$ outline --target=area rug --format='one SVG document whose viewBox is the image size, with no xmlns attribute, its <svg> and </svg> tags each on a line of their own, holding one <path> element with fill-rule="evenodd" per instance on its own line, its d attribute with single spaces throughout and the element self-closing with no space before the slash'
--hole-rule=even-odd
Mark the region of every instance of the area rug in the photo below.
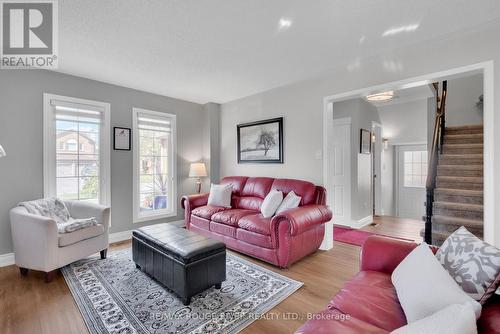
<svg viewBox="0 0 500 334">
<path fill-rule="evenodd" d="M 124 334 L 133 333 L 158 334 L 167 333 L 237 333 L 299 289 L 303 284 L 288 278 L 231 254 L 227 253 L 226 264 L 226 281 L 222 283 L 222 290 L 212 288 L 193 297 L 190 305 L 186 306 L 173 294 L 137 268 L 132 260 L 131 248 L 108 253 L 108 259 L 89 258 L 79 261 L 63 268 L 62 272 L 91 334 L 114 333 Z"/>
<path fill-rule="evenodd" d="M 415 241 L 411 239 L 409 239 L 396 237 L 375 233 L 360 230 L 334 226 L 333 237 L 335 241 L 346 243 L 358 246 L 362 246 L 365 241 L 369 237 L 373 235 L 380 235 L 391 238 L 396 239 L 408 241 Z"/>
</svg>

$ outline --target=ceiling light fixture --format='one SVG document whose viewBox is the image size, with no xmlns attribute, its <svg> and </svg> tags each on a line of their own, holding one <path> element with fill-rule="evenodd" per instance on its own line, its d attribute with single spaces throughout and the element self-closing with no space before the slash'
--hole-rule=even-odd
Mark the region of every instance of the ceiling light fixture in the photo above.
<svg viewBox="0 0 500 334">
<path fill-rule="evenodd" d="M 284 30 L 288 29 L 292 25 L 292 21 L 289 19 L 284 18 L 280 18 L 279 23 L 279 28 L 280 30 Z"/>
<path fill-rule="evenodd" d="M 368 95 L 366 97 L 367 100 L 373 102 L 380 102 L 392 100 L 394 97 L 394 91 L 388 91 L 384 92 Z"/>
<path fill-rule="evenodd" d="M 419 23 L 415 23 L 417 24 L 412 24 L 398 27 L 390 28 L 383 32 L 382 37 L 385 37 L 407 32 L 412 32 L 418 29 L 419 27 Z"/>
</svg>

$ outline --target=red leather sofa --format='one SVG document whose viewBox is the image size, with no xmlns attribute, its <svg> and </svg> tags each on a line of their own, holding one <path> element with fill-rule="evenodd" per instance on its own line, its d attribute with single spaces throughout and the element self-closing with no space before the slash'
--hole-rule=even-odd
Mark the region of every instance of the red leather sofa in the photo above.
<svg viewBox="0 0 500 334">
<path fill-rule="evenodd" d="M 231 184 L 233 189 L 231 208 L 226 208 L 207 205 L 208 194 L 204 194 L 182 197 L 181 204 L 185 211 L 185 219 L 187 228 L 199 233 L 219 240 L 225 243 L 227 247 L 284 268 L 317 250 L 322 242 L 324 234 L 324 224 L 332 219 L 332 213 L 325 204 L 326 192 L 324 188 L 302 180 L 284 179 L 277 179 L 265 177 L 246 177 L 236 176 L 223 178 L 220 184 Z M 264 198 L 273 188 L 282 191 L 284 195 L 293 190 L 297 195 L 302 197 L 299 207 L 284 212 L 271 218 L 264 218 L 260 213 L 260 208 Z"/>
<path fill-rule="evenodd" d="M 339 292 L 331 301 L 326 309 L 316 314 L 295 332 L 302 334 L 362 334 L 386 334 L 407 324 L 404 313 L 398 301 L 396 292 L 391 282 L 391 274 L 398 265 L 418 244 L 379 236 L 370 236 L 363 245 L 361 255 L 360 271 L 354 278 L 347 282 Z M 500 296 L 494 294 L 483 307 L 481 315 L 477 323 L 479 333 L 485 333 L 489 334 L 500 333 Z"/>
</svg>

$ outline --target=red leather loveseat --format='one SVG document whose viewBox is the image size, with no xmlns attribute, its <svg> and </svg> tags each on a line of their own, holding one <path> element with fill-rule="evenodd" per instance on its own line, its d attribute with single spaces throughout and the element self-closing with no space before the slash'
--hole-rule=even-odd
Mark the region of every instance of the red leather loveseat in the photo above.
<svg viewBox="0 0 500 334">
<path fill-rule="evenodd" d="M 297 330 L 295 334 L 387 334 L 394 330 L 407 324 L 406 318 L 398 300 L 396 292 L 391 282 L 391 274 L 398 265 L 418 244 L 379 236 L 370 236 L 363 245 L 361 255 L 360 272 L 346 284 L 331 301 L 326 309 L 316 314 L 307 322 Z M 496 334 L 500 333 L 500 296 L 494 294 L 483 307 L 481 315 L 477 323 L 479 333 Z"/>
<path fill-rule="evenodd" d="M 237 176 L 223 178 L 220 184 L 231 184 L 233 189 L 231 209 L 207 205 L 208 194 L 204 194 L 182 197 L 181 204 L 185 211 L 186 228 L 219 240 L 225 243 L 227 247 L 284 268 L 317 250 L 322 242 L 324 234 L 324 224 L 332 219 L 332 213 L 325 204 L 326 193 L 324 188 L 305 181 L 288 179 L 277 179 L 265 177 L 243 177 Z M 302 197 L 299 207 L 288 210 L 271 218 L 264 218 L 260 213 L 260 208 L 264 198 L 273 188 L 282 191 L 284 195 L 293 190 L 297 195 Z"/>
</svg>

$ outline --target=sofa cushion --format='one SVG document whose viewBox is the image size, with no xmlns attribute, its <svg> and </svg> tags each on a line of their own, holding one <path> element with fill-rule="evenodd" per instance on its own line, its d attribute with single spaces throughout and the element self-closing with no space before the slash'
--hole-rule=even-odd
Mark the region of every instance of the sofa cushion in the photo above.
<svg viewBox="0 0 500 334">
<path fill-rule="evenodd" d="M 257 246 L 262 248 L 273 249 L 275 248 L 270 235 L 266 235 L 257 233 L 240 228 L 236 228 L 236 239 L 245 243 Z"/>
<path fill-rule="evenodd" d="M 220 182 L 220 184 L 230 184 L 232 185 L 233 195 L 240 196 L 242 192 L 248 178 L 249 177 L 237 176 L 232 176 L 228 177 L 224 177 Z"/>
<path fill-rule="evenodd" d="M 59 247 L 63 247 L 71 245 L 84 240 L 98 236 L 104 233 L 104 227 L 101 223 L 96 225 L 94 225 L 68 233 L 60 233 L 58 236 L 58 243 Z"/>
<path fill-rule="evenodd" d="M 361 334 L 359 333 L 368 334 L 389 334 L 389 332 L 356 318 L 348 314 L 344 314 L 340 311 L 336 309 L 328 309 L 315 314 L 312 314 L 310 319 L 295 332 L 295 334 Z"/>
<path fill-rule="evenodd" d="M 265 218 L 261 213 L 256 215 L 252 215 L 246 216 L 240 219 L 238 223 L 238 227 L 245 230 L 264 235 L 270 235 L 271 219 L 273 218 Z"/>
<path fill-rule="evenodd" d="M 251 177 L 248 178 L 241 194 L 242 197 L 257 197 L 263 199 L 265 198 L 271 189 L 274 179 L 266 177 Z"/>
<path fill-rule="evenodd" d="M 316 195 L 316 186 L 312 183 L 306 181 L 290 179 L 275 179 L 272 185 L 271 189 L 275 189 L 283 192 L 285 197 L 289 192 L 293 190 L 297 196 L 299 196 L 302 198 L 300 204 L 301 206 L 315 203 Z"/>
<path fill-rule="evenodd" d="M 356 318 L 388 331 L 391 331 L 407 324 L 405 315 L 398 301 L 397 295 L 391 281 L 391 275 L 385 273 L 372 271 L 360 271 L 352 280 L 348 281 L 336 296 L 332 300 L 329 305 L 329 308 L 335 308 Z"/>
<path fill-rule="evenodd" d="M 238 221 L 245 216 L 258 214 L 258 212 L 253 210 L 237 209 L 229 209 L 231 210 L 227 210 L 216 213 L 211 217 L 211 220 L 220 223 L 233 226 L 238 226 Z"/>
<path fill-rule="evenodd" d="M 204 218 L 210 220 L 211 218 L 215 213 L 227 210 L 227 208 L 216 206 L 207 205 L 205 206 L 198 207 L 192 210 L 192 214 L 196 216 Z"/>
<path fill-rule="evenodd" d="M 236 238 L 236 232 L 237 228 L 233 226 L 228 225 L 211 221 L 209 227 L 210 231 L 216 233 L 234 238 Z"/>
</svg>

